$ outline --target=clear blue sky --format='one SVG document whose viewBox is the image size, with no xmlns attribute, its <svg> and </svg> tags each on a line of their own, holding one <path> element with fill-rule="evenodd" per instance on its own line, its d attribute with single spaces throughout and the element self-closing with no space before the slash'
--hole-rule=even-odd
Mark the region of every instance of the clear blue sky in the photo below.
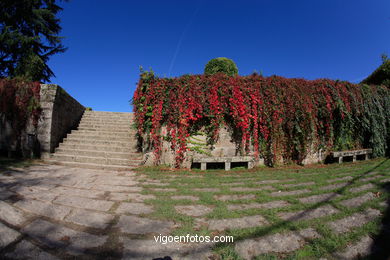
<svg viewBox="0 0 390 260">
<path fill-rule="evenodd" d="M 132 110 L 129 103 L 135 89 L 139 74 L 139 66 L 150 67 L 160 76 L 178 76 L 189 73 L 200 74 L 208 60 L 217 57 L 227 57 L 233 59 L 238 66 L 240 75 L 250 75 L 254 70 L 261 71 L 266 76 L 274 74 L 287 77 L 296 77 L 309 79 L 324 78 L 338 79 L 358 82 L 367 76 L 381 63 L 380 56 L 383 52 L 390 55 L 390 0 L 384 0 L 248 0 L 234 1 L 194 0 L 190 1 L 152 0 L 145 1 L 119 0 L 106 1 L 100 0 L 72 0 L 61 4 L 64 9 L 59 16 L 63 30 L 61 35 L 65 37 L 63 43 L 69 49 L 64 53 L 53 56 L 49 63 L 57 77 L 50 81 L 61 86 L 84 105 L 92 107 L 94 110 L 127 112 Z"/>
</svg>

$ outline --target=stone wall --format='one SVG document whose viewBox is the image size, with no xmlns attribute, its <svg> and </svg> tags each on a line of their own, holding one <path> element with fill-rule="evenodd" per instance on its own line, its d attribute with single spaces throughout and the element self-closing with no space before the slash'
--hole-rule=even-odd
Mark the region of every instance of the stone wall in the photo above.
<svg viewBox="0 0 390 260">
<path fill-rule="evenodd" d="M 185 158 L 186 158 L 182 165 L 185 168 L 190 168 L 192 163 L 192 158 L 195 157 L 199 158 L 202 157 L 227 157 L 240 156 L 240 152 L 238 148 L 238 144 L 233 140 L 231 132 L 227 127 L 224 127 L 219 129 L 219 134 L 218 141 L 213 146 L 207 145 L 206 136 L 202 135 L 195 135 L 190 137 L 187 144 L 190 149 L 197 146 L 198 148 L 187 152 Z M 162 144 L 162 152 L 160 160 L 160 164 L 173 166 L 175 163 L 175 155 L 170 146 L 170 142 L 164 140 Z M 326 154 L 324 151 L 315 151 L 313 146 L 310 151 L 302 163 L 305 164 L 312 164 L 322 162 L 325 160 Z M 144 165 L 155 165 L 155 160 L 153 152 L 144 150 Z M 264 165 L 264 159 L 260 158 L 255 162 L 255 166 L 259 166 Z M 161 134 L 166 136 L 166 130 L 163 126 Z M 249 153 L 250 157 L 254 153 Z M 278 162 L 283 164 L 283 161 Z"/>
<path fill-rule="evenodd" d="M 73 129 L 77 128 L 79 122 L 85 110 L 85 107 L 72 97 L 63 89 L 60 86 L 52 84 L 42 84 L 40 94 L 40 104 L 42 109 L 42 113 L 38 123 L 37 138 L 40 146 L 40 150 L 43 157 L 47 157 L 49 153 L 53 153 L 55 149 L 65 136 Z"/>
<path fill-rule="evenodd" d="M 34 127 L 32 120 L 28 121 L 25 129 L 22 129 L 20 137 L 16 135 L 11 126 L 11 122 L 6 119 L 4 115 L 0 114 L 0 151 L 11 156 L 15 154 L 20 154 L 24 157 L 40 156 L 44 158 L 54 151 L 54 150 L 66 135 L 73 129 L 77 128 L 79 122 L 85 109 L 80 103 L 63 90 L 60 86 L 52 84 L 42 84 L 40 92 L 40 104 L 42 111 L 38 122 L 38 126 Z"/>
</svg>

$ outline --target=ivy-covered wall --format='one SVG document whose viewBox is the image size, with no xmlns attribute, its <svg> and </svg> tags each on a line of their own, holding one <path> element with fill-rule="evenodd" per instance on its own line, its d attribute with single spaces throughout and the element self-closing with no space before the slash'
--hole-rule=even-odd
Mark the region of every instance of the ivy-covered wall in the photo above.
<svg viewBox="0 0 390 260">
<path fill-rule="evenodd" d="M 22 80 L 18 80 L 0 79 L 0 151 L 3 155 L 28 157 L 33 156 L 47 155 L 51 152 L 54 152 L 54 149 L 66 134 L 76 127 L 85 109 L 79 102 L 73 98 L 57 85 L 51 84 L 41 84 L 38 82 L 26 82 Z"/>
<path fill-rule="evenodd" d="M 307 157 L 320 152 L 323 156 L 334 150 L 342 150 L 360 148 L 372 148 L 375 156 L 383 156 L 389 152 L 390 140 L 390 102 L 389 89 L 382 86 L 357 85 L 348 82 L 325 79 L 314 80 L 290 79 L 276 76 L 268 77 L 257 75 L 229 77 L 223 74 L 207 75 L 187 75 L 176 78 L 158 78 L 153 73 L 143 72 L 133 99 L 134 109 L 140 144 L 145 151 L 154 151 L 153 161 L 157 164 L 161 162 L 163 142 L 171 144 L 169 148 L 174 155 L 174 163 L 177 168 L 181 166 L 189 150 L 195 150 L 191 144 L 193 137 L 202 132 L 206 137 L 207 144 L 212 148 L 218 142 L 219 132 L 222 127 L 227 128 L 236 147 L 237 154 L 255 156 L 255 158 L 264 160 L 267 165 L 290 162 L 302 164 Z"/>
</svg>

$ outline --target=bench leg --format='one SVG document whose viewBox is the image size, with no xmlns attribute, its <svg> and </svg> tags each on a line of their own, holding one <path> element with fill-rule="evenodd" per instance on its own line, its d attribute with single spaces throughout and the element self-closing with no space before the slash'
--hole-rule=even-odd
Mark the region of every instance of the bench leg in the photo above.
<svg viewBox="0 0 390 260">
<path fill-rule="evenodd" d="M 206 170 L 207 168 L 206 167 L 206 163 L 202 162 L 201 165 L 201 170 Z"/>
<path fill-rule="evenodd" d="M 225 162 L 225 171 L 229 171 L 231 168 L 231 162 Z"/>
<path fill-rule="evenodd" d="M 353 155 L 353 162 L 356 162 L 356 155 Z"/>
<path fill-rule="evenodd" d="M 252 169 L 254 166 L 254 162 L 248 162 L 248 169 Z"/>
<path fill-rule="evenodd" d="M 338 157 L 338 162 L 339 164 L 343 162 L 343 157 L 339 156 L 341 157 Z"/>
<path fill-rule="evenodd" d="M 365 160 L 368 160 L 369 159 L 369 155 L 367 154 L 365 154 Z"/>
</svg>

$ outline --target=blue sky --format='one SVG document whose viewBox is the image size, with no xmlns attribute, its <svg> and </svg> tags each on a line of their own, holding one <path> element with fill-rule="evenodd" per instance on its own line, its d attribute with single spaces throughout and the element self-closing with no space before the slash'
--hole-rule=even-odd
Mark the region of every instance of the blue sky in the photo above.
<svg viewBox="0 0 390 260">
<path fill-rule="evenodd" d="M 236 62 L 240 75 L 247 75 L 260 70 L 265 76 L 274 75 L 311 79 L 322 78 L 338 79 L 358 82 L 370 74 L 381 62 L 380 55 L 384 53 L 390 54 L 390 0 L 257 0 L 225 1 L 203 0 L 183 1 L 159 0 L 137 1 L 114 0 L 110 1 L 98 0 L 72 0 L 60 3 L 64 9 L 60 14 L 63 42 L 68 49 L 65 53 L 54 55 L 48 63 L 57 76 L 51 79 L 52 83 L 61 85 L 64 89 L 84 105 L 100 111 L 111 111 L 128 112 L 132 109 L 129 103 L 138 82 L 140 65 L 147 69 L 151 67 L 158 76 L 179 76 L 183 74 L 203 74 L 204 65 L 211 59 L 217 57 L 228 57 Z"/>
</svg>

